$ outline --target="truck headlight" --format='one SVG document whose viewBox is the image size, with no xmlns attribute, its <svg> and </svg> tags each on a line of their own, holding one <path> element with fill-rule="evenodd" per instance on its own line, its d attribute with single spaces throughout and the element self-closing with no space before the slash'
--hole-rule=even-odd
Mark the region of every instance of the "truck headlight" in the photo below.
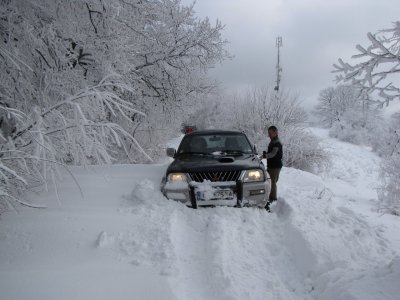
<svg viewBox="0 0 400 300">
<path fill-rule="evenodd" d="M 167 178 L 167 181 L 170 182 L 187 182 L 187 178 L 185 174 L 183 173 L 170 173 Z"/>
<path fill-rule="evenodd" d="M 244 182 L 259 182 L 264 181 L 264 173 L 259 169 L 251 169 L 253 170 L 249 170 L 245 171 L 245 173 L 243 179 Z"/>
</svg>

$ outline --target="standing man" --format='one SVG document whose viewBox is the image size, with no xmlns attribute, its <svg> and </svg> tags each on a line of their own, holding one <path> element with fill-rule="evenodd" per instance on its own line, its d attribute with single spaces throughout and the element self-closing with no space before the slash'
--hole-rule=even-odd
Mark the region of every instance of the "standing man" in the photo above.
<svg viewBox="0 0 400 300">
<path fill-rule="evenodd" d="M 269 173 L 271 180 L 271 191 L 269 196 L 269 200 L 265 208 L 270 213 L 270 205 L 272 202 L 277 200 L 277 183 L 279 179 L 279 175 L 282 167 L 283 148 L 278 136 L 278 129 L 274 126 L 270 126 L 268 129 L 268 135 L 270 139 L 270 143 L 269 144 L 267 153 L 263 153 L 263 157 L 267 159 L 267 172 Z"/>
</svg>

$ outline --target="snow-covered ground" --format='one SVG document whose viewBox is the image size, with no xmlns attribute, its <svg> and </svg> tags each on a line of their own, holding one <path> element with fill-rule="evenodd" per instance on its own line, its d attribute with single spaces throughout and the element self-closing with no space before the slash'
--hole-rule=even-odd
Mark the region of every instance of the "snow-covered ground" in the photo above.
<svg viewBox="0 0 400 300">
<path fill-rule="evenodd" d="M 47 205 L 48 209 L 19 208 L 19 213 L 11 212 L 2 215 L 0 221 L 0 299 L 41 299 L 286 299 L 400 299 L 400 217 L 378 214 L 376 193 L 379 158 L 367 148 L 348 144 L 329 138 L 325 130 L 313 129 L 323 140 L 324 146 L 332 152 L 332 166 L 320 176 L 288 168 L 283 169 L 279 185 L 280 198 L 271 214 L 257 208 L 234 208 L 222 207 L 193 210 L 175 202 L 166 200 L 159 191 L 159 183 L 167 165 L 123 165 L 108 167 L 74 168 L 73 172 L 83 191 L 84 199 L 71 178 L 66 175 L 59 186 L 61 204 L 57 202 L 54 191 L 30 196 L 30 201 Z"/>
</svg>

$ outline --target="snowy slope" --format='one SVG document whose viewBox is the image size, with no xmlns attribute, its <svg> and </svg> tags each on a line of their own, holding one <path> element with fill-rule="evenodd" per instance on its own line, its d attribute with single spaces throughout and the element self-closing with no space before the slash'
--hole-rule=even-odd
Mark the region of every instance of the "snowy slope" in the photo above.
<svg viewBox="0 0 400 300">
<path fill-rule="evenodd" d="M 314 129 L 333 154 L 332 167 L 320 176 L 288 168 L 283 169 L 279 185 L 281 198 L 271 214 L 256 208 L 230 208 L 222 207 L 193 210 L 166 199 L 159 193 L 159 183 L 167 165 L 130 165 L 72 169 L 86 196 L 82 199 L 72 179 L 66 175 L 59 188 L 61 202 L 59 206 L 53 192 L 31 196 L 31 201 L 48 205 L 45 210 L 20 209 L 19 213 L 10 212 L 0 217 L 0 299 L 260 299 L 398 299 L 400 271 L 399 218 L 377 214 L 375 186 L 379 159 L 367 148 L 347 144 L 328 138 L 325 131 Z"/>
</svg>

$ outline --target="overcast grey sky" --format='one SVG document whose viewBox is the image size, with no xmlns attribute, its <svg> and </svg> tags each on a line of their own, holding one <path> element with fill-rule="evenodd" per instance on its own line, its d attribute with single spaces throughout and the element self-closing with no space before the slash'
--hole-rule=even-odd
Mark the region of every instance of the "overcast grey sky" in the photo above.
<svg viewBox="0 0 400 300">
<path fill-rule="evenodd" d="M 310 108 L 314 105 L 320 90 L 333 84 L 334 76 L 331 72 L 333 63 L 340 57 L 348 60 L 355 52 L 355 44 L 367 44 L 366 33 L 390 27 L 393 21 L 400 20 L 400 0 L 197 0 L 195 6 L 196 13 L 202 18 L 208 16 L 212 22 L 218 19 L 226 26 L 224 35 L 229 41 L 228 49 L 235 57 L 230 61 L 226 61 L 211 72 L 212 76 L 217 77 L 226 91 L 241 90 L 250 85 L 267 83 L 273 86 L 275 79 L 276 49 L 275 44 L 275 38 L 279 35 L 283 37 L 282 59 L 283 73 L 282 86 L 300 94 L 306 108 Z M 194 2 L 190 0 L 182 0 L 185 4 Z"/>
</svg>

